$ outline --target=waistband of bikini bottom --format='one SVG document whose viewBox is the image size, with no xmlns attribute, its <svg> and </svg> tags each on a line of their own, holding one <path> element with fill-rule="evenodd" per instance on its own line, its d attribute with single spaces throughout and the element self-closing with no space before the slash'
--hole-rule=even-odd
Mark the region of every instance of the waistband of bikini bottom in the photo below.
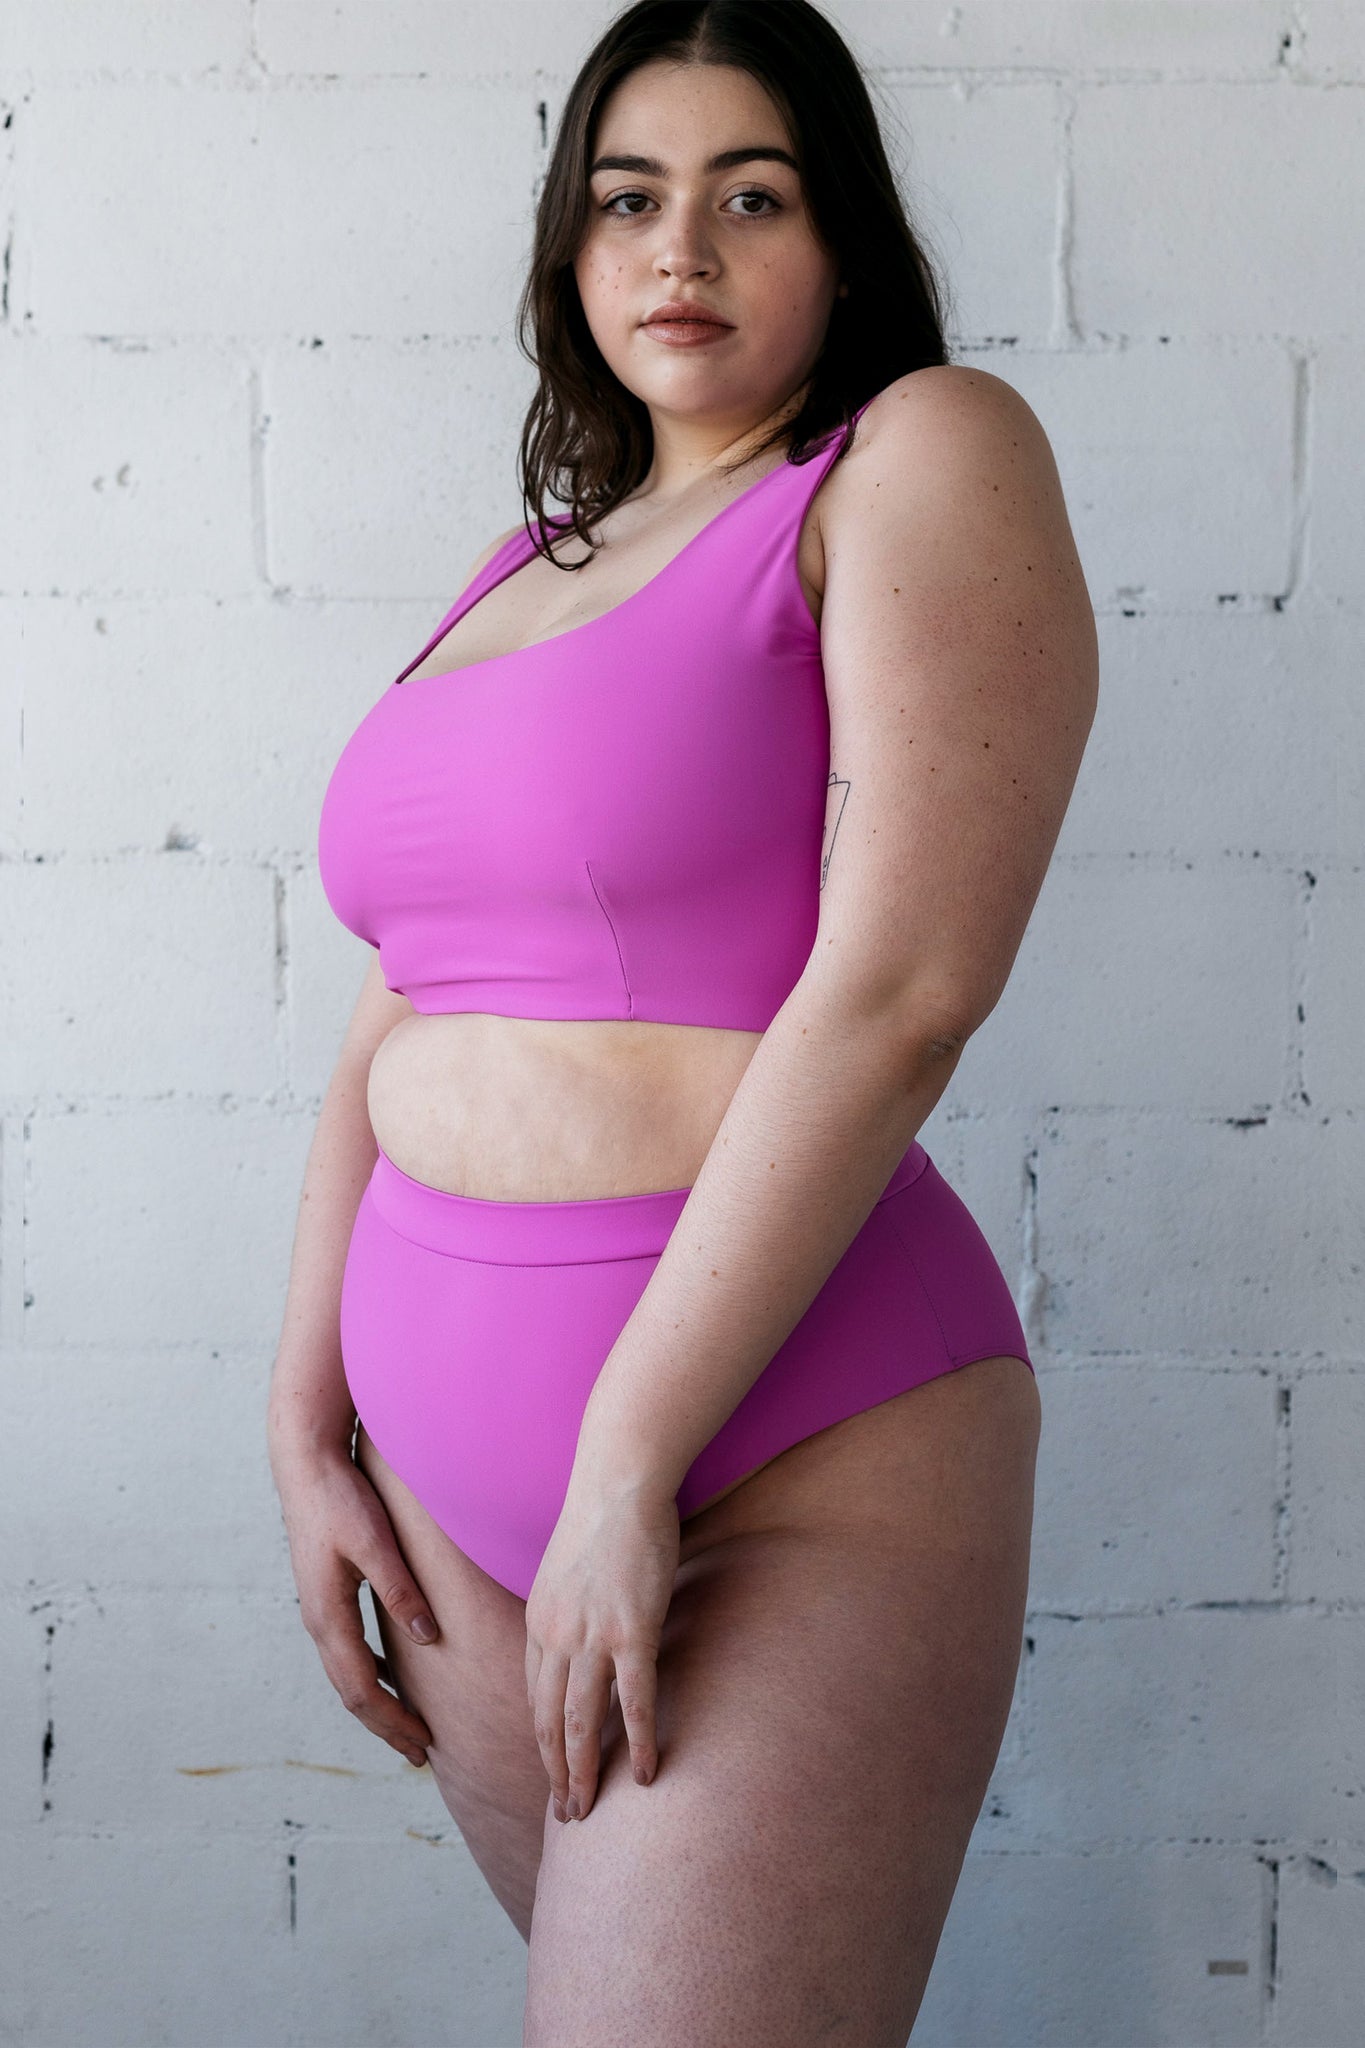
<svg viewBox="0 0 1365 2048">
<path fill-rule="evenodd" d="M 436 1251 L 482 1262 L 517 1265 L 591 1263 L 658 1255 L 666 1245 L 692 1189 L 687 1188 L 557 1202 L 488 1200 L 442 1190 L 411 1178 L 380 1149 L 367 1191 L 378 1211 L 397 1233 L 417 1244 Z M 929 1156 L 917 1139 L 902 1157 L 877 1202 L 883 1202 L 917 1179 L 929 1163 Z"/>
</svg>

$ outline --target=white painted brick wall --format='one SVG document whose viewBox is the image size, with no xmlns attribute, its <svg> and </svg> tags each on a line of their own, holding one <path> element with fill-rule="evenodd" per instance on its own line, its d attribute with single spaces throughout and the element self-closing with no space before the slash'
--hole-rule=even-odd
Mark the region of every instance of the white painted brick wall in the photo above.
<svg viewBox="0 0 1365 2048">
<path fill-rule="evenodd" d="M 518 513 L 511 456 L 529 381 L 511 335 L 543 134 L 607 9 L 575 0 L 194 0 L 2 0 L 0 20 L 0 1430 L 9 1457 L 0 1502 L 1 2039 L 33 2048 L 513 2048 L 525 1955 L 433 1789 L 345 1715 L 300 1625 L 264 1449 L 264 1403 L 303 1155 L 367 953 L 330 917 L 313 865 L 317 806 L 340 742 L 440 616 L 474 554 Z M 864 59 L 919 216 L 948 267 L 957 352 L 1017 385 L 1051 435 L 1100 622 L 1101 702 L 1080 782 L 1013 979 L 923 1136 L 1000 1255 L 1037 1348 L 1045 1410 L 1030 1607 L 1015 1707 L 914 2038 L 934 2048 L 1359 2048 L 1365 2004 L 1365 759 L 1365 270 L 1365 15 L 1354 0 L 849 0 L 830 10 Z"/>
</svg>

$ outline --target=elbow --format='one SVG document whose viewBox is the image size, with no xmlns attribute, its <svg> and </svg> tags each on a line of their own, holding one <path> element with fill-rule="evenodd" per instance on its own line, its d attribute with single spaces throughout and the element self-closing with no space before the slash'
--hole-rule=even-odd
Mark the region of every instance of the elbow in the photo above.
<svg viewBox="0 0 1365 2048">
<path fill-rule="evenodd" d="M 936 1067 L 955 1064 L 977 1026 L 966 1013 L 953 1011 L 944 1013 L 912 1012 L 902 1022 L 902 1032 L 912 1066 L 917 1070 L 925 1066 Z"/>
<path fill-rule="evenodd" d="M 973 1034 L 987 1018 L 999 997 L 971 1001 L 938 993 L 931 995 L 922 989 L 910 989 L 888 998 L 882 1010 L 882 1021 L 890 1029 L 913 1068 L 955 1063 Z"/>
<path fill-rule="evenodd" d="M 912 1041 L 916 1049 L 932 1062 L 955 1060 L 964 1048 L 975 1027 L 965 1023 L 932 1025 L 926 1022 L 920 1026 Z"/>
<path fill-rule="evenodd" d="M 807 979 L 808 993 L 827 1011 L 832 1008 L 842 1029 L 874 1034 L 887 1045 L 899 1070 L 955 1063 L 970 1038 L 996 1006 L 1002 988 L 964 988 L 956 982 L 929 981 L 918 975 L 906 979 L 838 974 L 823 966 Z"/>
</svg>

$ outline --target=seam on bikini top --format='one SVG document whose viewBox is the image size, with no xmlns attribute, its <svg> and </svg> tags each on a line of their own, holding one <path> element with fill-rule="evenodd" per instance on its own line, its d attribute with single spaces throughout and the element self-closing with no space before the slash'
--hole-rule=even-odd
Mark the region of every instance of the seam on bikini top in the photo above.
<svg viewBox="0 0 1365 2048">
<path fill-rule="evenodd" d="M 615 923 L 601 895 L 597 882 L 592 873 L 591 862 L 585 859 L 584 864 L 594 896 L 607 923 L 613 939 L 628 1007 L 628 1019 L 633 1019 L 635 1015 L 633 992 L 631 988 Z"/>
</svg>

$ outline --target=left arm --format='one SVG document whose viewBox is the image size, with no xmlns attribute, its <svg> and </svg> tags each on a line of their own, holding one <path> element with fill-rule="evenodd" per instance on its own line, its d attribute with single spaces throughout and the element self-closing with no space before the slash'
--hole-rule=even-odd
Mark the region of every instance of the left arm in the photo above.
<svg viewBox="0 0 1365 2048">
<path fill-rule="evenodd" d="M 553 1783 L 591 1798 L 613 1663 L 637 1772 L 653 1761 L 653 1659 L 676 1564 L 676 1508 L 668 1543 L 667 1511 L 686 1472 L 790 1334 L 862 1227 L 895 1166 L 944 1091 L 967 1040 L 999 1001 L 1047 870 L 1094 716 L 1098 680 L 1094 619 L 1046 435 L 1022 396 L 990 373 L 943 365 L 898 379 L 864 413 L 861 445 L 834 467 L 822 501 L 826 567 L 821 634 L 834 772 L 846 787 L 809 962 L 747 1066 L 654 1272 L 605 1363 L 586 1407 L 565 1508 L 528 1604 L 528 1688 L 561 1738 L 541 1743 Z M 563 1749 L 565 1688 L 576 1724 L 596 1723 Z"/>
<path fill-rule="evenodd" d="M 865 445 L 831 473 L 846 486 L 826 518 L 826 586 L 820 623 L 834 771 L 845 790 L 808 965 L 749 1062 L 648 1287 L 606 1361 L 585 1413 L 572 1484 L 677 1490 L 686 1472 L 796 1325 L 868 1217 L 891 1172 L 944 1092 L 967 1040 L 999 1001 L 1046 873 L 1092 721 L 1096 698 L 1095 624 L 1047 438 L 1025 401 L 1000 378 L 954 366 L 914 373 L 881 393 L 864 416 Z"/>
</svg>

